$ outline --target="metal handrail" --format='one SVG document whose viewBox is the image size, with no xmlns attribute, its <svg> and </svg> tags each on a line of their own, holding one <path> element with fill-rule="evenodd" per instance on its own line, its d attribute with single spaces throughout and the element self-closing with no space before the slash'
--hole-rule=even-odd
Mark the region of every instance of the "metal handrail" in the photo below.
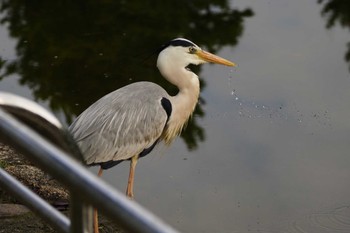
<svg viewBox="0 0 350 233">
<path fill-rule="evenodd" d="M 46 221 L 50 223 L 50 225 L 61 232 L 69 232 L 70 221 L 57 210 L 37 195 L 24 185 L 2 169 L 0 169 L 0 185 L 6 190 L 20 200 L 30 209 L 37 214 Z"/>
<path fill-rule="evenodd" d="M 10 145 L 17 149 L 30 159 L 34 160 L 37 165 L 67 187 L 71 194 L 82 194 L 78 197 L 75 195 L 73 199 L 73 213 L 70 220 L 59 212 L 48 205 L 29 194 L 25 188 L 18 186 L 18 182 L 8 176 L 5 172 L 0 169 L 0 185 L 4 186 L 6 190 L 21 196 L 22 200 L 26 199 L 25 204 L 32 202 L 28 207 L 45 219 L 50 224 L 58 230 L 62 232 L 92 232 L 91 210 L 90 205 L 94 206 L 112 220 L 117 222 L 122 227 L 130 232 L 141 233 L 179 233 L 177 231 L 165 223 L 153 214 L 135 202 L 128 199 L 121 193 L 90 172 L 71 155 L 57 147 L 30 128 L 7 113 L 0 109 L 0 136 Z M 90 226 L 83 226 L 85 224 Z"/>
</svg>

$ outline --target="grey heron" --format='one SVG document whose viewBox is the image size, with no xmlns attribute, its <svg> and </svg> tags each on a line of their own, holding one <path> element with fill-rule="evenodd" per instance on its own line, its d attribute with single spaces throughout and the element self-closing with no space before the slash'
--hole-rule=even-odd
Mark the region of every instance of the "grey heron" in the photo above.
<svg viewBox="0 0 350 233">
<path fill-rule="evenodd" d="M 197 75 L 186 67 L 190 64 L 197 65 L 208 62 L 231 66 L 236 66 L 232 62 L 205 51 L 191 41 L 181 38 L 176 38 L 161 47 L 157 61 L 157 67 L 164 78 L 177 87 L 179 91 L 177 95 L 171 96 L 161 87 L 155 83 L 142 81 L 130 84 L 107 94 L 89 107 L 75 119 L 69 128 L 70 132 L 80 148 L 87 165 L 100 165 L 98 176 L 102 176 L 102 171 L 110 168 L 125 160 L 130 160 L 130 169 L 126 193 L 128 197 L 133 198 L 133 186 L 135 167 L 139 158 L 146 155 L 161 141 L 168 145 L 177 137 L 192 114 L 197 103 L 200 91 L 199 79 Z M 97 223 L 97 214 L 95 224 L 95 230 Z"/>
</svg>

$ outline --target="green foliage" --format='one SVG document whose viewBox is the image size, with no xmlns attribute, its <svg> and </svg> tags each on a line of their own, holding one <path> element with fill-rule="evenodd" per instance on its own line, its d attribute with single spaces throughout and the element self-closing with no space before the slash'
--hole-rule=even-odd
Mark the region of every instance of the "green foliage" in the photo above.
<svg viewBox="0 0 350 233">
<path fill-rule="evenodd" d="M 7 162 L 0 160 L 0 168 L 4 169 L 5 168 L 8 166 Z"/>
<path fill-rule="evenodd" d="M 323 8 L 321 13 L 322 15 L 323 16 L 327 18 L 327 28 L 331 28 L 335 26 L 336 23 L 339 23 L 342 27 L 350 29 L 350 1 L 348 0 L 318 0 L 318 2 L 323 4 L 324 2 Z M 349 70 L 350 68 L 350 41 L 347 45 L 348 49 L 344 57 L 345 59 L 349 64 Z"/>
</svg>

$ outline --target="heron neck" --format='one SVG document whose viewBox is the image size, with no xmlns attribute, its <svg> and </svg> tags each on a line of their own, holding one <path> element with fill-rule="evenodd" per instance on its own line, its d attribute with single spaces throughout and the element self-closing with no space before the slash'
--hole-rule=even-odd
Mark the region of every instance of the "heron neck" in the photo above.
<svg viewBox="0 0 350 233">
<path fill-rule="evenodd" d="M 172 96 L 172 100 L 173 108 L 180 111 L 173 111 L 176 112 L 185 113 L 189 117 L 192 113 L 198 100 L 200 89 L 198 76 L 189 70 L 182 68 L 183 69 L 174 70 L 167 74 L 163 74 L 168 81 L 174 85 L 178 87 L 179 91 L 177 95 Z"/>
<path fill-rule="evenodd" d="M 178 78 L 176 80 L 173 84 L 177 86 L 179 90 L 178 94 L 174 96 L 173 95 L 174 104 L 179 106 L 180 108 L 185 107 L 191 115 L 193 111 L 198 100 L 200 89 L 198 76 L 189 70 L 183 69 L 181 73 L 178 74 Z M 184 111 L 185 113 L 185 109 L 181 109 Z"/>
<path fill-rule="evenodd" d="M 186 123 L 191 116 L 194 110 L 198 100 L 200 89 L 198 76 L 192 72 L 184 68 L 175 72 L 170 73 L 175 75 L 173 76 L 166 76 L 163 74 L 167 80 L 178 87 L 179 91 L 177 95 L 169 97 L 171 102 L 173 110 L 170 118 L 168 124 L 167 134 L 165 137 L 165 141 L 169 143 L 179 134 Z"/>
<path fill-rule="evenodd" d="M 197 77 L 196 82 L 193 82 L 193 86 L 190 88 L 183 88 L 179 89 L 179 91 L 177 95 L 171 97 L 171 100 L 173 108 L 173 113 L 171 119 L 170 117 L 170 121 L 179 122 L 180 125 L 181 123 L 181 129 L 186 123 L 191 116 L 195 108 L 198 101 L 199 93 L 199 82 Z"/>
</svg>

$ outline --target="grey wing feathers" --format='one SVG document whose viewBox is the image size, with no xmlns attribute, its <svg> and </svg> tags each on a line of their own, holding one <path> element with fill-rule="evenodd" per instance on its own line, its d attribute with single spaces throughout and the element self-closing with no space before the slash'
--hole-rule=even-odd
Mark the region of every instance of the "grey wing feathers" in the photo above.
<svg viewBox="0 0 350 233">
<path fill-rule="evenodd" d="M 166 91 L 159 86 L 149 82 L 138 82 L 119 89 L 103 97 L 88 108 L 73 122 L 69 129 L 81 150 L 87 164 L 91 164 L 128 159 L 154 144 L 154 143 L 161 135 L 167 121 L 167 115 L 160 102 L 163 97 L 168 97 Z"/>
</svg>

